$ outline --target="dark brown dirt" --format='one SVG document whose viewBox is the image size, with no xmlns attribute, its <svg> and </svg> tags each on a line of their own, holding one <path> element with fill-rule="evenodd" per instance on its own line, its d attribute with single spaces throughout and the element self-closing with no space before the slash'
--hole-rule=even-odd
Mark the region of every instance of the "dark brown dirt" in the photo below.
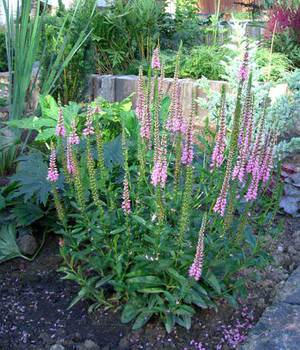
<svg viewBox="0 0 300 350">
<path fill-rule="evenodd" d="M 212 310 L 199 312 L 193 320 L 193 325 L 190 331 L 177 327 L 171 334 L 167 334 L 161 324 L 154 320 L 143 329 L 135 332 L 131 330 L 130 325 L 121 325 L 119 312 L 100 310 L 93 313 L 88 313 L 88 302 L 80 302 L 71 309 L 67 308 L 78 290 L 76 285 L 61 279 L 61 275 L 57 272 L 60 262 L 58 251 L 58 239 L 53 236 L 49 237 L 46 245 L 39 256 L 32 263 L 17 259 L 0 265 L 0 350 L 49 350 L 53 344 L 61 344 L 64 350 L 84 350 L 90 349 L 83 344 L 87 339 L 95 342 L 94 350 L 159 349 L 176 349 L 180 350 L 205 349 L 232 349 L 243 340 L 245 335 L 251 326 L 257 321 L 267 304 L 271 302 L 275 294 L 275 284 L 280 286 L 300 261 L 300 231 L 299 222 L 295 220 L 287 220 L 285 232 L 275 241 L 267 237 L 266 242 L 275 258 L 273 263 L 261 276 L 260 282 L 249 282 L 249 297 L 241 306 L 239 310 L 234 310 L 225 303 L 221 303 L 218 312 Z"/>
</svg>

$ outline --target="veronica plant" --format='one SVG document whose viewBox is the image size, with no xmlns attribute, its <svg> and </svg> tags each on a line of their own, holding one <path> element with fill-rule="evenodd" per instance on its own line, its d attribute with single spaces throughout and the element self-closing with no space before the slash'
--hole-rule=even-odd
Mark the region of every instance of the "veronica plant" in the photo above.
<svg viewBox="0 0 300 350">
<path fill-rule="evenodd" d="M 72 305 L 82 299 L 93 300 L 90 310 L 102 306 L 114 308 L 123 303 L 122 321 L 126 323 L 132 321 L 134 330 L 141 327 L 154 316 L 159 316 L 169 332 L 176 324 L 189 328 L 197 308 L 217 307 L 217 299 L 224 298 L 234 306 L 237 297 L 246 294 L 245 283 L 240 271 L 251 266 L 261 266 L 267 262 L 266 254 L 262 251 L 259 233 L 251 216 L 251 212 L 257 212 L 255 201 L 270 179 L 273 165 L 272 154 L 276 139 L 276 130 L 266 129 L 264 121 L 264 108 L 258 127 L 254 127 L 252 117 L 252 75 L 249 70 L 247 50 L 239 72 L 235 111 L 231 130 L 226 130 L 226 92 L 224 87 L 219 105 L 219 128 L 214 152 L 212 142 L 200 136 L 201 148 L 195 128 L 195 107 L 188 118 L 183 117 L 182 113 L 178 72 L 179 59 L 177 60 L 174 83 L 171 98 L 163 94 L 160 74 L 161 68 L 159 52 L 155 49 L 147 81 L 140 70 L 136 114 L 137 128 L 133 127 L 132 112 L 121 113 L 122 129 L 120 137 L 123 160 L 121 164 L 112 167 L 103 161 L 103 112 L 97 102 L 90 105 L 83 124 L 77 126 L 73 121 L 71 133 L 61 133 L 65 121 L 60 117 L 54 144 L 66 145 L 51 150 L 48 178 L 52 185 L 54 201 L 61 224 L 60 232 L 63 236 L 60 251 L 64 261 L 61 269 L 65 279 L 76 281 L 80 287 L 79 295 L 73 300 Z M 66 168 L 70 180 L 61 191 L 56 185 L 59 177 L 63 177 L 65 172 Z M 233 176 L 235 167 L 243 168 L 243 177 Z M 262 147 L 265 139 L 269 147 Z M 60 155 L 67 152 L 67 160 Z M 253 132 L 248 134 L 251 123 Z"/>
</svg>

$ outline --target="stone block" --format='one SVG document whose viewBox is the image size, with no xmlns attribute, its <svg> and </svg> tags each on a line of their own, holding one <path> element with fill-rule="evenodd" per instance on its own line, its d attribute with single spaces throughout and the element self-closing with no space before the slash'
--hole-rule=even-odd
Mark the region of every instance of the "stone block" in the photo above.
<svg viewBox="0 0 300 350">
<path fill-rule="evenodd" d="M 96 99 L 98 97 L 102 97 L 106 100 L 110 102 L 115 102 L 115 78 L 117 78 L 113 75 L 103 75 L 91 74 L 89 80 L 88 97 L 92 100 Z"/>
<path fill-rule="evenodd" d="M 129 96 L 133 94 L 132 99 L 133 107 L 135 107 L 136 103 L 136 97 L 135 93 L 137 88 L 137 83 L 138 77 L 133 75 L 122 75 L 120 76 L 116 76 L 115 95 L 115 101 L 117 102 L 121 101 Z"/>
</svg>

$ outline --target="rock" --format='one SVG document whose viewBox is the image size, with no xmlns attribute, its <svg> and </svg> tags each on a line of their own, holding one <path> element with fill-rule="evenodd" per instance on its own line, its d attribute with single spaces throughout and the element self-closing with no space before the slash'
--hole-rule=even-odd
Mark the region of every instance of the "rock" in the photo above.
<svg viewBox="0 0 300 350">
<path fill-rule="evenodd" d="M 85 349 L 90 350 L 100 350 L 100 348 L 94 341 L 90 340 L 86 340 L 84 343 L 84 345 Z"/>
<path fill-rule="evenodd" d="M 103 350 L 110 350 L 110 346 L 108 345 L 107 345 L 102 348 L 100 349 Z"/>
<path fill-rule="evenodd" d="M 44 342 L 42 343 L 49 344 L 54 343 L 54 342 L 50 335 L 44 332 L 42 332 L 41 334 L 40 332 L 39 339 L 40 339 Z"/>
<path fill-rule="evenodd" d="M 51 346 L 50 349 L 51 350 L 65 350 L 65 347 L 63 345 L 59 344 L 55 344 Z"/>
<path fill-rule="evenodd" d="M 130 343 L 128 337 L 124 337 L 120 340 L 119 345 L 119 350 L 129 350 L 130 348 Z"/>
<path fill-rule="evenodd" d="M 31 256 L 32 255 L 35 253 L 38 247 L 36 240 L 32 235 L 28 234 L 22 236 L 17 239 L 17 243 L 22 254 Z"/>
<path fill-rule="evenodd" d="M 284 247 L 281 245 L 279 245 L 277 249 L 278 252 L 281 253 L 284 251 Z"/>
</svg>

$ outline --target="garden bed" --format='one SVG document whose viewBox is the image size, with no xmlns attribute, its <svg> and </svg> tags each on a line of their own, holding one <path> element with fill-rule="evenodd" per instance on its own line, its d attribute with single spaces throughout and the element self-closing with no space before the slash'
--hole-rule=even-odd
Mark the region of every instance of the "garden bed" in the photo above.
<svg viewBox="0 0 300 350">
<path fill-rule="evenodd" d="M 276 289 L 280 288 L 289 275 L 298 265 L 300 261 L 300 230 L 299 219 L 286 219 L 284 233 L 280 234 L 276 240 L 266 236 L 266 244 L 275 261 L 264 272 L 259 274 L 259 281 L 249 280 L 249 291 L 247 300 L 241 303 L 240 310 L 235 310 L 225 303 L 220 303 L 218 312 L 202 310 L 195 317 L 191 330 L 187 331 L 180 327 L 176 327 L 172 333 L 167 334 L 163 326 L 155 320 L 139 331 L 132 331 L 129 325 L 123 325 L 120 321 L 120 315 L 111 311 L 102 309 L 92 313 L 88 313 L 88 303 L 82 301 L 69 310 L 70 300 L 75 296 L 78 288 L 75 284 L 61 280 L 61 275 L 56 271 L 60 264 L 60 259 L 58 251 L 58 241 L 56 236 L 50 236 L 47 240 L 46 246 L 34 262 L 30 263 L 19 260 L 10 261 L 0 266 L 1 281 L 0 286 L 1 303 L 0 310 L 1 319 L 0 330 L 0 339 L 1 349 L 20 350 L 28 350 L 49 349 L 56 344 L 61 344 L 61 347 L 52 347 L 53 350 L 116 349 L 216 349 L 219 343 L 219 349 L 231 349 L 244 338 L 250 328 L 256 323 L 266 306 L 271 303 L 276 293 Z M 202 348 L 199 343 L 204 344 Z"/>
</svg>

